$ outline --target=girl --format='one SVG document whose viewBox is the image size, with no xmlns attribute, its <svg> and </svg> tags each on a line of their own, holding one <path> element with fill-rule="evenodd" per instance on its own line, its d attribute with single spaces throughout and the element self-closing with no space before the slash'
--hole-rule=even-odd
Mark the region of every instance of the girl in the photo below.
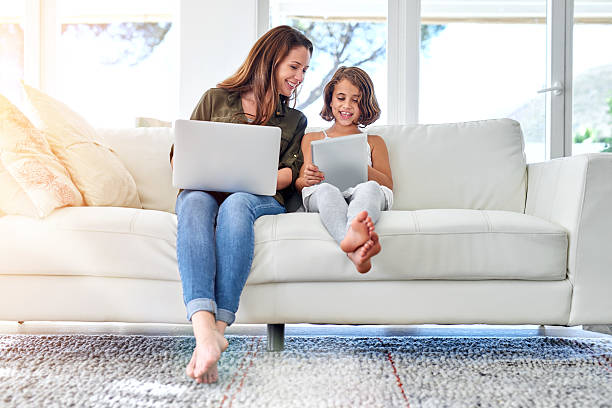
<svg viewBox="0 0 612 408">
<path fill-rule="evenodd" d="M 236 73 L 205 93 L 191 116 L 191 120 L 200 120 L 276 126 L 282 129 L 277 181 L 277 194 L 273 197 L 256 195 L 240 192 L 231 194 L 189 190 L 181 191 L 175 204 L 178 223 L 177 240 L 177 256 L 188 320 L 192 322 L 196 343 L 191 360 L 185 372 L 198 383 L 210 383 L 218 380 L 217 363 L 222 352 L 229 346 L 224 336 L 225 329 L 234 322 L 241 293 L 250 271 L 254 248 L 254 222 L 259 216 L 285 213 L 284 202 L 291 192 L 302 162 L 302 157 L 299 148 L 308 121 L 302 113 L 288 106 L 288 101 L 295 97 L 297 88 L 303 80 L 313 51 L 312 43 L 302 34 L 289 26 L 281 26 L 270 30 L 255 43 L 246 59 Z M 226 160 L 231 166 L 231 156 Z"/>
<path fill-rule="evenodd" d="M 369 158 L 368 163 L 368 181 L 357 185 L 345 191 L 341 191 L 333 185 L 324 182 L 324 174 L 312 162 L 310 145 L 312 141 L 361 133 L 359 129 L 376 121 L 381 114 L 375 95 L 372 81 L 366 72 L 356 67 L 340 67 L 324 89 L 324 107 L 320 114 L 325 120 L 334 122 L 330 129 L 306 134 L 301 145 L 304 156 L 304 163 L 300 170 L 300 175 L 295 184 L 297 189 L 302 191 L 303 203 L 306 211 L 319 212 L 322 221 L 329 232 L 354 264 L 358 272 L 365 273 L 371 269 L 370 258 L 380 252 L 381 246 L 374 226 L 380 217 L 380 212 L 391 208 L 393 200 L 393 184 L 387 149 L 384 141 L 380 136 L 368 135 Z"/>
</svg>

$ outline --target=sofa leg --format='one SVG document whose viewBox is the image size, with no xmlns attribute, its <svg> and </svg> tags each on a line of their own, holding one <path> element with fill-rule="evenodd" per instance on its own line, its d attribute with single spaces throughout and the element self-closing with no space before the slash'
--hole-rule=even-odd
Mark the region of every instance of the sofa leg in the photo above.
<svg viewBox="0 0 612 408">
<path fill-rule="evenodd" d="M 24 324 L 24 321 L 18 321 L 17 323 L 20 325 Z"/>
<path fill-rule="evenodd" d="M 267 324 L 267 351 L 282 351 L 284 348 L 284 336 L 285 324 Z"/>
</svg>

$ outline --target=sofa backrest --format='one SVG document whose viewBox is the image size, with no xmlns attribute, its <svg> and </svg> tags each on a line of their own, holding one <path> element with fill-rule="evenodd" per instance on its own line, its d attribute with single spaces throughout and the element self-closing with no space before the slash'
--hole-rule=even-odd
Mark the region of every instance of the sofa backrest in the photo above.
<svg viewBox="0 0 612 408">
<path fill-rule="evenodd" d="M 146 128 L 98 129 L 98 133 L 119 157 L 133 177 L 136 183 L 143 208 L 174 212 L 175 203 L 178 190 L 172 186 L 172 172 L 169 160 L 169 151 L 174 139 L 172 128 L 164 127 Z"/>
<path fill-rule="evenodd" d="M 383 137 L 388 149 L 394 184 L 394 210 L 408 210 L 440 208 L 502 210 L 524 212 L 526 193 L 526 166 L 523 137 L 519 123 L 509 119 L 490 120 L 432 125 L 402 125 L 370 126 L 366 131 Z"/>
<path fill-rule="evenodd" d="M 394 210 L 404 210 L 443 208 L 501 210 L 524 212 L 526 192 L 526 167 L 523 138 L 519 123 L 509 119 L 491 120 L 434 125 L 400 125 L 372 126 L 366 131 L 382 136 L 387 144 L 394 181 Z M 173 128 L 127 128 L 123 129 L 99 129 L 99 134 L 117 154 L 135 179 L 143 208 L 174 212 L 177 190 L 172 185 L 172 174 L 169 162 L 169 152 L 173 139 Z M 311 128 L 306 131 L 319 130 Z"/>
</svg>

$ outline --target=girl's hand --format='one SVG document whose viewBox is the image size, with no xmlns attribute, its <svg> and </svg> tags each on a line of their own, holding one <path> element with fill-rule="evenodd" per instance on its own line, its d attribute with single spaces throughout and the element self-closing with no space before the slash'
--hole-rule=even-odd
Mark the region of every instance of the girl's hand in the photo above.
<svg viewBox="0 0 612 408">
<path fill-rule="evenodd" d="M 322 182 L 325 178 L 323 173 L 319 171 L 318 167 L 313 164 L 309 163 L 305 165 L 303 176 L 303 181 L 305 186 L 311 186 Z"/>
</svg>

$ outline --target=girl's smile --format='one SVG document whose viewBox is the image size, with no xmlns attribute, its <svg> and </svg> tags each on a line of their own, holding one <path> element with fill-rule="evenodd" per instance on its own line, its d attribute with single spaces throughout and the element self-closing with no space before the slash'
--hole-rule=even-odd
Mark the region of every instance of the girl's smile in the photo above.
<svg viewBox="0 0 612 408">
<path fill-rule="evenodd" d="M 360 114 L 359 103 L 361 96 L 359 89 L 347 79 L 343 79 L 335 85 L 332 97 L 331 106 L 332 113 L 337 124 L 345 126 L 357 125 Z"/>
</svg>

